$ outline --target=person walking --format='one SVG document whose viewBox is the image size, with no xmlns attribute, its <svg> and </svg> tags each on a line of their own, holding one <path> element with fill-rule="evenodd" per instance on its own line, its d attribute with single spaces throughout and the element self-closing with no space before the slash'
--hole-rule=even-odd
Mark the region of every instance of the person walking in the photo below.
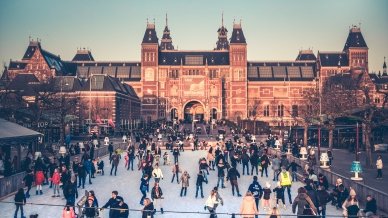
<svg viewBox="0 0 388 218">
<path fill-rule="evenodd" d="M 281 186 L 285 189 L 287 189 L 288 199 L 289 197 L 289 203 L 292 204 L 291 188 L 292 184 L 290 173 L 283 167 L 282 166 L 282 170 L 280 174 L 280 182 Z"/>
<path fill-rule="evenodd" d="M 244 151 L 241 157 L 241 158 L 243 169 L 242 175 L 245 175 L 245 167 L 247 171 L 247 175 L 251 175 L 249 173 L 249 166 L 250 158 L 248 154 L 248 151 Z M 257 167 L 257 164 L 256 165 Z"/>
<path fill-rule="evenodd" d="M 294 159 L 288 166 L 287 168 L 286 166 L 286 169 L 288 172 L 290 168 L 291 170 L 292 178 L 292 182 L 296 182 L 298 180 L 297 177 L 297 171 L 298 167 L 301 168 L 300 165 L 298 165 L 295 161 Z"/>
<path fill-rule="evenodd" d="M 258 153 L 254 150 L 252 150 L 252 153 L 250 157 L 251 169 L 251 174 L 252 176 L 255 169 L 256 175 L 258 175 L 258 166 L 260 158 L 258 155 Z"/>
<path fill-rule="evenodd" d="M 175 176 L 176 178 L 176 180 L 179 185 L 179 173 L 181 173 L 181 170 L 179 166 L 178 162 L 175 162 L 175 163 L 172 168 L 173 178 L 172 176 L 171 183 L 173 183 Z"/>
<path fill-rule="evenodd" d="M 217 179 L 218 177 L 217 183 L 217 187 L 219 187 L 221 181 L 221 188 L 225 188 L 224 181 L 225 173 L 224 169 L 225 171 L 225 166 L 223 160 L 224 159 L 220 159 L 217 165 Z"/>
<path fill-rule="evenodd" d="M 312 209 L 316 214 L 317 210 L 314 205 L 307 193 L 306 189 L 304 187 L 300 187 L 298 190 L 298 195 L 296 196 L 292 205 L 292 212 L 295 214 L 297 212 L 297 217 L 299 218 L 303 218 L 303 212 L 307 204 L 308 204 L 311 209 Z M 296 210 L 297 208 L 297 211 Z"/>
<path fill-rule="evenodd" d="M 127 150 L 129 160 L 128 163 L 127 169 L 128 171 L 131 167 L 132 172 L 133 171 L 135 156 L 135 147 L 131 144 L 130 144 Z"/>
<path fill-rule="evenodd" d="M 152 172 L 152 176 L 153 176 L 156 183 L 159 183 L 161 178 L 162 180 L 163 178 L 163 174 L 161 169 L 160 168 L 158 162 L 157 164 L 156 162 L 155 167 Z"/>
<path fill-rule="evenodd" d="M 179 148 L 178 147 L 174 147 L 173 151 L 174 163 L 178 163 L 180 154 Z"/>
<path fill-rule="evenodd" d="M 205 203 L 205 208 L 204 206 L 205 211 L 206 209 L 208 210 L 210 214 L 210 218 L 215 218 L 217 217 L 216 213 L 214 209 L 214 205 L 220 202 L 217 202 L 216 195 L 216 191 L 212 190 L 209 197 L 208 198 Z"/>
<path fill-rule="evenodd" d="M 53 190 L 54 192 L 52 197 L 60 197 L 59 189 L 60 181 L 60 174 L 58 169 L 55 169 L 53 174 L 51 178 L 50 177 L 50 181 L 51 181 L 53 186 Z"/>
<path fill-rule="evenodd" d="M 143 205 L 144 205 L 144 199 L 146 198 L 146 194 L 149 190 L 149 184 L 148 175 L 146 174 L 145 173 L 141 179 L 140 190 L 142 194 L 142 199 L 141 197 L 140 204 Z"/>
<path fill-rule="evenodd" d="M 113 144 L 111 141 L 108 146 L 109 156 L 110 164 L 112 161 L 112 159 L 111 159 L 114 149 Z"/>
<path fill-rule="evenodd" d="M 89 178 L 89 184 L 92 184 L 91 180 L 92 176 L 92 172 L 93 164 L 91 159 L 89 157 L 87 160 L 86 158 L 83 162 L 84 167 Z"/>
<path fill-rule="evenodd" d="M 198 192 L 200 188 L 201 194 L 201 198 L 204 198 L 203 191 L 203 186 L 204 178 L 202 174 L 203 174 L 202 171 L 199 171 L 198 175 L 197 173 L 196 186 L 196 193 L 195 198 L 199 197 L 198 196 Z"/>
<path fill-rule="evenodd" d="M 259 203 L 261 196 L 262 198 L 263 190 L 261 186 L 258 181 L 258 177 L 256 176 L 253 177 L 253 181 L 250 185 L 248 189 L 252 194 L 255 200 L 257 210 L 259 207 Z"/>
<path fill-rule="evenodd" d="M 14 215 L 15 218 L 17 218 L 17 215 L 20 208 L 21 215 L 21 218 L 24 218 L 23 204 L 24 206 L 26 203 L 26 197 L 24 193 L 24 189 L 23 188 L 19 188 L 18 192 L 15 195 L 14 200 L 16 208 Z"/>
<path fill-rule="evenodd" d="M 111 157 L 111 161 L 112 167 L 110 173 L 111 177 L 112 175 L 113 169 L 115 169 L 114 174 L 116 177 L 117 169 L 117 168 L 119 164 L 119 162 L 121 158 L 120 153 L 119 155 L 117 149 L 114 154 Z"/>
<path fill-rule="evenodd" d="M 164 212 L 163 208 L 162 199 L 164 198 L 163 195 L 162 189 L 160 188 L 159 183 L 157 183 L 155 182 L 154 186 L 151 191 L 151 197 L 154 203 L 154 211 L 156 211 L 156 208 L 160 208 L 161 213 L 163 214 Z"/>
<path fill-rule="evenodd" d="M 232 187 L 232 191 L 233 197 L 235 192 L 234 190 L 236 189 L 238 198 L 239 197 L 241 197 L 241 195 L 239 191 L 238 183 L 237 178 L 240 178 L 240 174 L 239 173 L 235 167 L 231 167 L 228 171 L 227 178 L 228 181 L 229 179 Z"/>
<path fill-rule="evenodd" d="M 258 210 L 255 204 L 255 200 L 251 192 L 249 191 L 247 191 L 247 192 L 243 198 L 242 205 L 241 203 L 240 210 L 240 214 L 242 218 L 254 218 L 257 214 L 258 216 Z"/>
<path fill-rule="evenodd" d="M 77 169 L 78 173 L 78 188 L 82 187 L 80 186 L 82 185 L 83 190 L 85 187 L 86 174 L 87 174 L 84 164 L 81 161 L 78 165 Z"/>
<path fill-rule="evenodd" d="M 76 177 L 73 175 L 72 174 L 70 181 L 69 180 L 65 186 L 64 184 L 64 195 L 66 199 L 66 203 L 67 205 L 71 205 L 73 208 L 74 210 L 75 202 L 76 198 L 78 198 L 78 192 L 77 188 Z"/>
<path fill-rule="evenodd" d="M 189 182 L 190 176 L 187 171 L 184 171 L 184 172 L 181 177 L 180 179 L 182 186 L 180 194 L 180 197 L 184 196 L 183 195 L 183 193 L 185 197 L 187 193 L 187 189 L 189 186 Z"/>
<path fill-rule="evenodd" d="M 380 155 L 379 154 L 376 161 L 377 175 L 376 179 L 382 179 L 382 171 L 383 167 L 382 156 Z"/>
</svg>

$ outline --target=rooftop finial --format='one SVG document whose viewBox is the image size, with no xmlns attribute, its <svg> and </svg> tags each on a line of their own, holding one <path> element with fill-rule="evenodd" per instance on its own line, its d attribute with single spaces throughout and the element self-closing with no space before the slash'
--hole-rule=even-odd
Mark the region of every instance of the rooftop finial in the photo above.
<svg viewBox="0 0 388 218">
<path fill-rule="evenodd" d="M 168 21 L 167 12 L 166 15 L 165 19 L 166 23 L 166 26 L 168 26 Z"/>
<path fill-rule="evenodd" d="M 385 71 L 387 67 L 386 64 L 386 57 L 384 55 L 384 61 L 383 68 Z"/>
<path fill-rule="evenodd" d="M 222 10 L 222 26 L 224 26 L 224 20 L 223 16 L 224 12 Z"/>
</svg>

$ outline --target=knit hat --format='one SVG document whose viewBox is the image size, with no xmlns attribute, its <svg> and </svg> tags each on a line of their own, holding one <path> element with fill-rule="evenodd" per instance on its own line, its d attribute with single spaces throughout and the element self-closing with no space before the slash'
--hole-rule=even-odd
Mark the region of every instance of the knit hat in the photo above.
<svg viewBox="0 0 388 218">
<path fill-rule="evenodd" d="M 356 196 L 356 193 L 354 189 L 351 189 L 349 193 L 350 196 Z"/>
<path fill-rule="evenodd" d="M 269 187 L 271 186 L 269 182 L 267 182 L 265 183 L 267 188 L 271 188 Z"/>
<path fill-rule="evenodd" d="M 94 197 L 93 196 L 89 196 L 88 198 L 88 202 L 89 200 L 94 201 Z"/>
</svg>

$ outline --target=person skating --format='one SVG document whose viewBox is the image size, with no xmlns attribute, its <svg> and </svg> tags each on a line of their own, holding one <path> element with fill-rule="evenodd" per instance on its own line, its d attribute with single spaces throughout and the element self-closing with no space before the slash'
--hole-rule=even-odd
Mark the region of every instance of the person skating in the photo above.
<svg viewBox="0 0 388 218">
<path fill-rule="evenodd" d="M 292 177 L 292 182 L 296 182 L 297 180 L 297 169 L 302 167 L 296 163 L 294 159 L 289 165 L 290 166 L 286 167 L 286 169 L 288 172 L 290 168 L 291 169 Z"/>
<path fill-rule="evenodd" d="M 108 201 L 102 208 L 110 208 L 109 213 L 109 218 L 117 218 L 117 214 L 116 216 L 119 206 L 119 202 L 124 199 L 120 196 L 118 196 L 118 192 L 116 191 L 112 191 L 112 196 Z"/>
<path fill-rule="evenodd" d="M 316 214 L 317 210 L 314 205 L 307 193 L 306 189 L 304 187 L 300 187 L 298 190 L 298 194 L 295 198 L 292 205 L 292 211 L 295 215 L 296 211 L 297 213 L 298 218 L 303 218 L 303 212 L 306 205 L 308 204 L 311 209 L 312 209 Z M 296 210 L 297 208 L 297 212 Z"/>
<path fill-rule="evenodd" d="M 92 184 L 91 180 L 92 176 L 92 172 L 93 164 L 91 159 L 89 158 L 83 161 L 83 163 L 84 167 L 89 178 L 89 184 Z"/>
<path fill-rule="evenodd" d="M 202 174 L 202 171 L 199 171 L 198 175 L 197 173 L 196 186 L 196 193 L 195 198 L 199 197 L 198 196 L 198 192 L 200 188 L 201 193 L 201 197 L 204 198 L 203 191 L 203 186 L 204 178 Z"/>
<path fill-rule="evenodd" d="M 264 172 L 265 172 L 267 179 L 268 177 L 268 167 L 270 163 L 269 159 L 266 153 L 266 149 L 260 159 L 260 161 L 262 169 L 261 173 L 261 177 L 263 177 Z"/>
<path fill-rule="evenodd" d="M 120 153 L 119 155 L 117 149 L 114 154 L 111 157 L 111 161 L 112 167 L 110 173 L 111 176 L 113 171 L 115 168 L 114 174 L 116 177 L 117 169 L 117 168 L 119 164 L 119 162 L 121 158 Z"/>
<path fill-rule="evenodd" d="M 262 196 L 263 192 L 263 190 L 260 184 L 259 184 L 257 176 L 253 176 L 253 181 L 250 185 L 248 189 L 252 194 L 255 200 L 257 210 L 259 207 L 259 202 Z"/>
<path fill-rule="evenodd" d="M 216 201 L 214 205 L 214 210 L 216 213 L 216 210 L 219 204 L 221 204 L 222 207 L 224 202 L 224 201 L 222 197 L 220 195 L 218 191 L 218 187 L 214 187 L 213 189 L 216 193 Z"/>
<path fill-rule="evenodd" d="M 189 182 L 190 176 L 187 171 L 184 171 L 184 172 L 181 177 L 180 179 L 182 186 L 180 194 L 180 197 L 184 196 L 182 195 L 186 196 L 187 192 L 187 188 L 189 187 Z"/>
<path fill-rule="evenodd" d="M 255 169 L 256 175 L 258 175 L 258 166 L 260 158 L 259 159 L 258 153 L 254 150 L 253 149 L 250 157 L 251 169 L 251 174 L 252 176 Z"/>
<path fill-rule="evenodd" d="M 127 150 L 128 154 L 128 159 L 129 157 L 127 169 L 128 171 L 131 167 L 132 172 L 133 170 L 134 165 L 135 153 L 135 147 L 131 144 L 130 144 Z"/>
<path fill-rule="evenodd" d="M 215 218 L 217 217 L 214 207 L 215 204 L 218 203 L 217 200 L 216 195 L 216 191 L 212 190 L 209 197 L 207 199 L 205 203 L 205 208 L 204 206 L 205 211 L 206 209 L 208 210 L 210 214 L 210 218 Z"/>
<path fill-rule="evenodd" d="M 41 195 L 43 194 L 42 187 L 42 185 L 45 179 L 44 175 L 43 170 L 39 169 L 35 172 L 35 179 L 36 191 L 36 195 L 40 194 Z"/>
<path fill-rule="evenodd" d="M 282 170 L 279 175 L 280 175 L 280 183 L 283 188 L 287 189 L 288 199 L 289 199 L 289 203 L 292 204 L 291 188 L 292 184 L 290 173 L 283 167 L 282 166 Z"/>
<path fill-rule="evenodd" d="M 15 210 L 14 217 L 17 218 L 17 215 L 20 208 L 21 213 L 21 217 L 24 218 L 23 204 L 24 206 L 26 203 L 26 197 L 24 193 L 24 189 L 22 188 L 21 187 L 15 195 L 14 200 L 16 208 Z"/>
<path fill-rule="evenodd" d="M 321 215 L 322 218 L 325 218 L 326 216 L 326 206 L 330 201 L 330 195 L 323 185 L 321 183 L 318 187 L 317 193 L 318 201 L 318 214 Z"/>
<path fill-rule="evenodd" d="M 156 183 L 159 183 L 161 178 L 162 180 L 163 178 L 163 174 L 161 169 L 160 168 L 158 162 L 157 164 L 156 162 L 155 167 L 152 172 L 152 176 L 153 176 Z"/>
<path fill-rule="evenodd" d="M 274 189 L 273 190 L 274 193 L 276 193 L 276 207 L 279 207 L 279 200 L 281 200 L 283 204 L 283 207 L 286 208 L 285 201 L 284 191 L 285 191 L 284 187 L 281 186 L 280 182 L 277 182 L 277 187 Z"/>
<path fill-rule="evenodd" d="M 210 169 L 211 170 L 215 170 L 215 157 L 213 153 L 213 148 L 211 145 L 210 147 L 207 154 L 207 159 Z"/>
<path fill-rule="evenodd" d="M 164 198 L 163 195 L 162 189 L 160 188 L 159 183 L 157 183 L 155 182 L 154 186 L 151 191 L 151 197 L 154 203 L 154 209 L 156 212 L 156 208 L 160 208 L 160 210 L 162 214 L 164 213 L 163 206 L 162 202 Z"/>
<path fill-rule="evenodd" d="M 149 190 L 149 184 L 148 175 L 146 174 L 145 173 L 141 179 L 140 190 L 142 194 L 142 199 L 141 197 L 140 204 L 142 205 L 145 203 L 143 202 L 146 197 L 146 194 Z"/>
<path fill-rule="evenodd" d="M 278 181 L 278 179 L 279 181 L 278 176 L 280 172 L 281 162 L 278 158 L 277 155 L 274 155 L 274 159 L 272 161 L 272 165 L 273 175 L 274 173 L 273 181 Z"/>
<path fill-rule="evenodd" d="M 217 165 L 217 175 L 218 179 L 217 183 L 217 187 L 219 187 L 221 181 L 221 188 L 225 188 L 224 182 L 225 172 L 225 166 L 223 160 L 224 159 L 220 159 Z"/>
<path fill-rule="evenodd" d="M 144 206 L 142 210 L 142 218 L 154 218 L 154 205 L 152 201 L 148 198 L 145 198 L 144 201 Z"/>
<path fill-rule="evenodd" d="M 248 191 L 243 198 L 243 199 L 242 203 L 240 207 L 240 211 L 241 217 L 246 218 L 253 218 L 258 215 L 258 210 L 255 203 L 255 200 L 251 192 L 249 191 Z"/>
<path fill-rule="evenodd" d="M 278 208 L 277 207 L 273 207 L 271 212 L 269 218 L 280 218 L 280 214 Z"/>
<path fill-rule="evenodd" d="M 123 199 L 119 199 L 118 204 L 119 208 L 117 214 L 117 218 L 128 218 L 129 216 L 129 208 L 127 204 L 125 203 Z"/>
<path fill-rule="evenodd" d="M 112 161 L 112 159 L 111 159 L 114 149 L 113 144 L 111 141 L 108 146 L 109 156 L 110 164 Z"/>
<path fill-rule="evenodd" d="M 55 169 L 53 174 L 51 178 L 49 179 L 51 182 L 52 183 L 54 192 L 52 197 L 60 197 L 59 189 L 60 181 L 60 174 L 58 169 Z"/>
<path fill-rule="evenodd" d="M 180 152 L 178 147 L 174 147 L 173 151 L 172 155 L 173 154 L 174 159 L 174 163 L 176 163 L 180 160 L 179 159 Z"/>
<path fill-rule="evenodd" d="M 30 193 L 29 193 L 31 189 L 34 179 L 33 172 L 29 169 L 28 168 L 26 176 L 23 178 L 23 182 L 24 184 L 27 188 L 26 194 L 26 198 L 29 198 L 30 197 Z"/>
<path fill-rule="evenodd" d="M 176 178 L 176 180 L 179 185 L 179 173 L 181 173 L 181 170 L 177 161 L 173 166 L 172 169 L 173 176 L 171 180 L 171 183 L 173 183 L 175 176 Z"/>
<path fill-rule="evenodd" d="M 85 167 L 81 161 L 79 164 L 78 162 L 78 188 L 80 188 L 82 184 L 82 187 L 84 190 L 85 186 L 86 175 L 87 173 Z"/>
<path fill-rule="evenodd" d="M 270 197 L 272 192 L 270 188 L 271 187 L 269 182 L 266 182 L 265 187 L 263 189 L 263 207 L 264 211 L 269 210 L 270 208 Z"/>
<path fill-rule="evenodd" d="M 247 175 L 251 175 L 249 173 L 249 166 L 250 158 L 248 154 L 248 151 L 247 151 L 243 152 L 243 153 L 241 157 L 242 164 L 243 166 L 243 170 L 242 175 L 245 175 L 245 169 L 246 167 Z M 257 164 L 256 165 L 257 167 Z"/>
<path fill-rule="evenodd" d="M 74 175 L 72 175 L 70 181 L 66 182 L 68 183 L 64 185 L 64 196 L 66 199 L 66 203 L 67 205 L 71 205 L 73 208 L 74 210 L 75 202 L 76 198 L 78 198 L 78 194 L 76 178 Z"/>
<path fill-rule="evenodd" d="M 229 179 L 232 187 L 232 191 L 233 197 L 235 192 L 234 190 L 236 189 L 238 198 L 239 197 L 241 197 L 241 195 L 239 191 L 238 183 L 237 178 L 240 178 L 240 175 L 236 168 L 232 167 L 228 170 L 227 179 L 228 181 Z"/>
</svg>

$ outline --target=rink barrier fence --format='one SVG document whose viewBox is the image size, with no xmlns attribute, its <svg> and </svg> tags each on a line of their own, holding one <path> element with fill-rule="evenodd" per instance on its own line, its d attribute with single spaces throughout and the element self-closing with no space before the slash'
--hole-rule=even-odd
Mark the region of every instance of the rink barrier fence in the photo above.
<svg viewBox="0 0 388 218">
<path fill-rule="evenodd" d="M 167 210 L 163 210 L 164 214 L 170 213 L 171 214 L 196 214 L 209 215 L 212 214 L 206 211 L 205 212 L 201 211 L 187 211 Z M 129 212 L 141 212 L 145 211 L 152 212 L 152 210 L 147 210 L 128 208 L 129 209 L 109 208 L 100 208 L 95 207 L 96 209 L 100 211 L 108 210 L 128 210 Z M 49 207 L 59 207 L 64 208 L 64 205 L 54 204 L 34 203 L 30 203 L 28 202 L 24 205 L 48 206 Z M 255 214 L 228 213 L 230 212 L 218 212 L 215 214 L 220 215 L 225 215 L 233 217 L 238 217 L 242 215 L 253 215 Z M 280 216 L 285 217 L 297 217 L 295 216 L 301 217 L 306 216 L 311 217 L 311 215 L 285 214 L 281 213 Z M 15 202 L 11 201 L 0 201 L 0 204 L 15 204 Z M 326 217 L 339 217 L 343 218 L 345 216 L 341 215 L 334 215 L 326 214 Z M 259 213 L 255 215 L 262 216 L 267 217 L 271 214 L 267 213 Z M 361 214 L 356 218 L 362 218 L 367 217 L 363 214 Z M 377 217 L 385 218 L 387 216 L 374 216 Z M 161 211 L 156 209 L 156 213 L 161 213 Z M 130 213 L 130 217 L 132 215 L 134 215 Z M 84 207 L 87 208 L 89 207 Z"/>
<path fill-rule="evenodd" d="M 362 182 L 357 182 L 352 180 L 348 177 L 339 174 L 334 172 L 330 171 L 330 169 L 323 169 L 318 166 L 313 166 L 314 171 L 317 175 L 320 173 L 327 177 L 329 183 L 333 188 L 337 179 L 342 179 L 343 183 L 345 187 L 352 187 L 355 191 L 357 193 L 358 199 L 361 205 L 364 207 L 367 195 L 373 196 L 376 200 L 378 211 L 386 215 L 388 214 L 388 194 L 366 185 Z M 287 154 L 287 158 L 291 163 L 294 159 L 297 164 L 301 166 L 300 175 L 299 173 L 298 177 L 303 183 L 305 165 L 308 165 L 308 162 L 295 157 L 293 155 Z M 279 150 L 277 150 L 270 148 L 269 151 L 272 156 L 276 154 L 279 158 L 284 153 Z M 366 179 L 375 179 L 373 178 L 363 178 Z M 350 165 L 349 168 L 350 170 Z"/>
<path fill-rule="evenodd" d="M 1 199 L 5 198 L 14 193 L 20 188 L 24 188 L 24 184 L 22 182 L 26 174 L 26 172 L 22 172 L 6 177 L 0 178 L 0 199 Z M 105 146 L 95 149 L 94 153 L 94 157 L 97 158 L 98 157 L 102 157 L 109 154 L 108 147 L 109 146 Z M 114 149 L 126 149 L 127 144 L 125 143 L 116 143 L 118 144 L 114 144 Z M 71 156 L 70 161 L 71 163 L 77 156 L 80 161 L 81 159 L 83 154 L 77 154 L 79 155 L 75 155 Z"/>
</svg>

